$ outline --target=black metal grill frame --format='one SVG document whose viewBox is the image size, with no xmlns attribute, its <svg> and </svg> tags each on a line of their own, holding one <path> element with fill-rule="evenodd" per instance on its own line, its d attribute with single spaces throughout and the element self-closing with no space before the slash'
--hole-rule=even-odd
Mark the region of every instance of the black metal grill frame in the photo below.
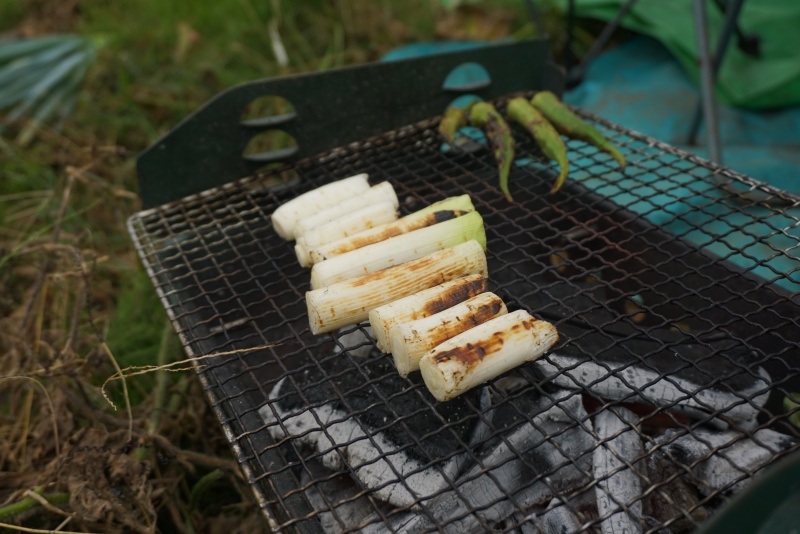
<svg viewBox="0 0 800 534">
<path fill-rule="evenodd" d="M 469 193 L 487 223 L 490 287 L 513 308 L 523 308 L 556 324 L 563 339 L 553 352 L 586 361 L 598 360 L 623 381 L 627 370 L 648 369 L 661 380 L 698 379 L 710 386 L 756 381 L 759 365 L 769 373 L 768 400 L 762 405 L 759 391 L 741 396 L 733 406 L 705 411 L 706 417 L 680 415 L 673 409 L 687 398 L 701 398 L 702 388 L 684 391 L 686 398 L 641 413 L 633 431 L 655 449 L 625 462 L 616 472 L 633 471 L 643 482 L 643 493 L 619 506 L 626 511 L 641 503 L 649 510 L 655 497 L 669 503 L 672 484 L 693 487 L 707 483 L 696 474 L 710 456 L 724 456 L 729 444 L 711 447 L 710 454 L 686 463 L 669 449 L 683 434 L 696 435 L 715 424 L 739 424 L 727 417 L 739 406 L 753 406 L 759 413 L 756 427 L 743 429 L 734 442 L 750 440 L 757 429 L 769 428 L 799 438 L 782 405 L 783 398 L 800 387 L 800 328 L 797 268 L 780 271 L 800 242 L 793 231 L 800 223 L 800 199 L 637 133 L 582 112 L 624 151 L 629 161 L 626 179 L 639 185 L 619 191 L 621 176 L 610 158 L 580 142 L 568 142 L 573 167 L 570 181 L 556 197 L 546 194 L 555 175 L 534 143 L 517 131 L 518 155 L 530 163 L 513 168 L 511 182 L 516 204 L 507 203 L 497 189 L 495 162 L 485 145 L 458 152 L 443 150 L 433 118 L 299 161 L 280 170 L 248 178 L 141 212 L 130 219 L 128 227 L 151 279 L 196 369 L 205 391 L 247 479 L 274 529 L 321 532 L 320 515 L 308 499 L 314 491 L 329 513 L 344 503 L 374 496 L 373 489 L 358 489 L 342 497 L 325 490 L 340 477 L 354 478 L 355 467 L 346 461 L 338 470 L 319 471 L 322 455 L 303 446 L 298 438 L 273 439 L 277 426 L 288 434 L 286 413 L 267 425 L 257 411 L 264 406 L 276 406 L 269 393 L 281 379 L 288 379 L 305 404 L 319 410 L 326 402 L 314 400 L 309 385 L 300 386 L 305 372 L 322 376 L 314 385 L 328 388 L 351 415 L 365 415 L 378 407 L 393 415 L 383 430 L 399 426 L 411 441 L 399 449 L 410 450 L 429 436 L 419 435 L 410 414 L 396 412 L 392 403 L 408 392 L 434 413 L 439 409 L 417 379 L 388 395 L 379 387 L 392 372 L 371 369 L 389 356 L 356 356 L 370 341 L 348 347 L 335 335 L 311 336 L 302 295 L 308 289 L 309 271 L 298 268 L 291 245 L 280 240 L 270 228 L 269 215 L 280 203 L 326 182 L 367 171 L 373 183 L 390 179 L 406 213 L 450 195 Z M 478 526 L 508 531 L 536 523 L 524 515 L 564 506 L 579 514 L 587 532 L 603 521 L 581 504 L 599 483 L 582 462 L 592 451 L 566 456 L 560 466 L 544 471 L 520 451 L 514 460 L 534 474 L 524 486 L 545 482 L 564 464 L 579 468 L 589 480 L 569 490 L 552 489 L 564 503 L 524 510 L 497 524 L 476 518 Z M 736 481 L 675 506 L 673 511 L 642 530 L 694 528 L 729 495 Z M 558 437 L 580 428 L 597 438 L 590 421 L 607 408 L 636 402 L 643 388 L 632 387 L 631 397 L 614 401 L 596 397 L 586 387 L 572 391 L 560 404 L 579 394 L 589 413 L 530 446 L 562 447 Z M 496 410 L 514 411 L 529 398 L 551 398 L 557 391 L 529 364 L 518 373 L 525 386 L 507 394 L 496 379 L 488 387 L 501 400 Z M 659 176 L 659 193 L 678 203 L 686 200 L 681 188 L 693 187 L 692 207 L 675 214 L 669 224 L 682 221 L 686 234 L 671 234 L 647 219 L 665 203 L 653 201 L 653 176 Z M 460 422 L 482 420 L 492 431 L 490 435 L 505 439 L 471 399 L 467 416 L 443 422 L 432 434 L 459 442 L 445 459 L 462 450 L 475 456 L 455 429 Z M 723 256 L 698 245 L 696 235 L 714 235 L 707 225 L 719 222 L 731 253 Z M 372 499 L 374 517 L 359 526 L 389 525 L 409 509 L 386 507 Z M 654 480 L 644 464 L 661 450 L 672 470 L 664 480 Z M 375 398 L 373 405 L 353 409 L 352 398 L 369 390 Z M 360 387 L 349 390 L 336 381 L 351 372 L 361 377 Z M 769 453 L 768 465 L 799 448 L 797 443 Z M 418 500 L 412 509 L 436 522 L 428 500 Z M 361 422 L 362 440 L 376 447 L 377 431 Z M 301 180 L 274 187 L 276 177 L 297 173 Z M 656 441 L 666 425 L 678 429 L 667 443 Z M 756 256 L 749 251 L 757 244 L 775 252 L 771 257 Z M 331 439 L 332 426 L 316 418 L 319 429 Z M 572 378 L 575 366 L 559 369 L 558 376 Z M 732 240 L 736 232 L 750 237 L 745 246 Z M 793 248 L 774 244 L 775 239 L 795 241 Z M 346 441 L 329 451 L 343 457 Z M 362 324 L 348 330 L 369 337 Z M 486 465 L 480 474 L 492 473 L 499 465 Z M 736 217 L 746 217 L 747 224 L 729 224 Z M 430 465 L 439 470 L 441 458 L 431 458 Z M 792 224 L 775 226 L 775 215 Z M 458 517 L 449 517 L 442 528 L 454 525 Z M 606 447 L 619 433 L 595 445 Z M 752 233 L 756 223 L 770 232 Z M 460 516 L 481 515 L 474 507 Z M 620 195 L 633 195 L 633 201 L 620 202 Z M 404 476 L 395 472 L 396 483 L 404 484 Z M 449 479 L 450 491 L 462 488 Z M 743 201 L 742 192 L 758 199 Z M 742 481 L 755 474 L 745 470 Z"/>
</svg>

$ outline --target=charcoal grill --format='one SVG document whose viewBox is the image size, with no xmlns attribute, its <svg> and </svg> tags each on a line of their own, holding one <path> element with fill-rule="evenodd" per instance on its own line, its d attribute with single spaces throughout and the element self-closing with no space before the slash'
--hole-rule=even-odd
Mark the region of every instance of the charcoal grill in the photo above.
<svg viewBox="0 0 800 534">
<path fill-rule="evenodd" d="M 181 339 L 244 474 L 273 529 L 284 531 L 366 531 L 461 529 L 530 532 L 545 528 L 554 511 L 565 511 L 588 533 L 620 514 L 633 517 L 643 532 L 694 530 L 756 472 L 796 450 L 798 434 L 783 403 L 787 395 L 800 389 L 799 198 L 579 110 L 625 152 L 629 163 L 624 175 L 607 156 L 580 142 L 568 142 L 572 165 L 569 181 L 558 195 L 547 194 L 556 174 L 536 146 L 517 131 L 518 157 L 509 180 L 516 203 L 507 203 L 497 188 L 497 171 L 491 152 L 480 139 L 455 150 L 442 144 L 436 129 L 439 114 L 456 95 L 471 93 L 500 104 L 512 93 L 561 88 L 560 71 L 550 63 L 545 41 L 527 41 L 423 58 L 245 84 L 219 96 L 142 154 L 138 162 L 144 210 L 130 218 L 129 229 L 148 274 Z M 404 214 L 449 196 L 468 193 L 486 221 L 490 286 L 512 309 L 522 308 L 557 325 L 561 339 L 551 354 L 451 403 L 437 404 L 417 377 L 398 378 L 388 356 L 377 353 L 366 324 L 318 337 L 309 333 L 304 298 L 310 276 L 298 266 L 291 245 L 274 234 L 268 217 L 282 202 L 333 180 L 366 171 L 374 183 L 388 179 L 396 189 Z M 298 147 L 242 158 L 242 149 L 254 134 L 275 127 L 291 133 Z M 248 102 L 262 95 L 283 95 L 294 104 L 295 113 L 241 122 L 240 114 Z M 409 489 L 408 479 L 433 469 L 442 484 L 401 504 L 387 504 L 380 489 Z M 442 90 L 445 75 L 466 61 L 483 65 L 491 81 Z M 636 492 L 600 512 L 594 496 L 620 476 L 633 476 Z M 636 416 L 610 435 L 598 428 L 599 415 L 624 408 Z M 572 407 L 557 430 L 538 414 L 548 403 Z M 755 447 L 758 463 L 742 465 L 732 452 L 737 444 Z M 378 487 L 366 485 L 361 471 L 370 465 L 387 468 Z M 724 459 L 729 467 L 722 482 L 710 480 L 709 459 Z M 412 473 L 384 459 L 400 453 L 416 459 Z M 630 455 L 613 444 L 633 435 L 640 451 Z M 593 444 L 576 450 L 567 437 L 579 431 Z M 765 429 L 786 435 L 779 447 L 762 440 Z M 600 450 L 609 455 L 611 470 L 593 471 Z M 688 438 L 704 444 L 694 457 L 679 445 Z M 514 441 L 513 432 L 528 424 L 534 429 L 528 438 Z M 359 465 L 352 453 L 355 447 L 373 454 Z M 577 475 L 570 485 L 558 481 L 565 468 Z M 350 435 L 342 437 L 336 425 L 351 420 Z M 502 479 L 510 470 L 519 476 L 513 487 Z M 493 447 L 507 451 L 502 458 L 484 454 Z M 536 450 L 548 450 L 550 461 L 537 461 Z M 257 167 L 271 161 L 276 167 L 256 173 Z M 668 391 L 669 401 L 654 399 L 658 391 Z M 304 431 L 291 426 L 305 416 Z"/>
</svg>

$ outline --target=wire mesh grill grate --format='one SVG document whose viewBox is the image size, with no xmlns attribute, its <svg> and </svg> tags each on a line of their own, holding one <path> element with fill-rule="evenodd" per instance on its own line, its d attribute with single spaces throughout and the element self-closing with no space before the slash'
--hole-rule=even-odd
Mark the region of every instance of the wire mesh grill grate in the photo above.
<svg viewBox="0 0 800 534">
<path fill-rule="evenodd" d="M 591 532 L 612 524 L 645 532 L 694 530 L 759 470 L 798 448 L 798 432 L 784 406 L 787 395 L 800 390 L 798 291 L 800 287 L 800 204 L 795 198 L 653 140 L 587 115 L 629 158 L 624 175 L 610 158 L 583 143 L 570 141 L 571 179 L 556 197 L 547 193 L 555 175 L 533 143 L 517 132 L 517 158 L 510 181 L 516 203 L 507 203 L 498 191 L 493 157 L 480 141 L 454 152 L 441 146 L 434 119 L 299 162 L 294 167 L 247 179 L 133 216 L 128 224 L 137 248 L 189 355 L 199 357 L 197 373 L 249 482 L 275 529 L 309 531 L 369 531 L 484 530 L 534 532 L 560 527 Z M 360 172 L 370 173 L 370 182 L 392 181 L 405 214 L 447 197 L 469 192 L 487 227 L 490 286 L 512 309 L 522 308 L 557 325 L 562 340 L 549 355 L 446 404 L 435 403 L 418 377 L 399 378 L 389 356 L 378 354 L 366 324 L 323 336 L 310 335 L 304 300 L 310 273 L 298 267 L 292 247 L 274 234 L 268 217 L 279 204 L 313 187 Z M 275 186 L 276 176 L 294 172 L 303 180 Z"/>
</svg>

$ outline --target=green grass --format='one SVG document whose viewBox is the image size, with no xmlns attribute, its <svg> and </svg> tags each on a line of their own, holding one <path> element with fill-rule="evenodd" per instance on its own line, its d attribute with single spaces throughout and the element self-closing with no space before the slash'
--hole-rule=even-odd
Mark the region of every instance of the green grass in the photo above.
<svg viewBox="0 0 800 534">
<path fill-rule="evenodd" d="M 17 26 L 24 17 L 26 12 L 24 2 L 18 1 L 8 1 L 6 2 L 0 2 L 0 33 L 11 31 Z"/>
<path fill-rule="evenodd" d="M 121 368 L 151 365 L 155 365 L 157 355 L 162 348 L 162 343 L 166 343 L 165 348 L 171 357 L 167 361 L 179 359 L 180 347 L 177 336 L 171 330 L 167 335 L 169 339 L 163 340 L 165 325 L 168 319 L 163 307 L 154 290 L 151 282 L 142 268 L 134 264 L 132 271 L 122 278 L 118 289 L 113 312 L 108 325 L 106 339 Z M 156 384 L 156 373 L 139 376 L 129 382 L 132 403 L 137 404 L 147 397 Z"/>
</svg>

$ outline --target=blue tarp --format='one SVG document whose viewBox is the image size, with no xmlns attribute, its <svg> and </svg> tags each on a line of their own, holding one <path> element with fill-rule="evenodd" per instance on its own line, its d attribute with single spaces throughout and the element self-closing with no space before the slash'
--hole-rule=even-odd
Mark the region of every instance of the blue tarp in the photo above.
<svg viewBox="0 0 800 534">
<path fill-rule="evenodd" d="M 692 118 L 698 102 L 698 90 L 681 67 L 660 43 L 641 36 L 602 55 L 589 67 L 585 82 L 565 96 L 565 101 L 629 128 L 705 157 L 705 127 L 697 135 L 698 146 L 686 146 Z M 676 203 L 674 184 L 661 209 L 625 203 L 624 196 L 625 180 L 619 183 L 620 190 L 614 201 L 641 213 L 652 222 L 715 254 L 757 274 L 766 280 L 779 279 L 778 285 L 793 293 L 800 291 L 800 208 L 791 208 L 782 216 L 769 207 L 741 205 L 733 209 L 728 201 L 709 204 L 709 196 L 725 197 L 725 193 L 707 188 L 703 195 L 692 189 L 691 176 L 686 176 L 687 187 L 680 193 L 681 202 Z M 800 193 L 800 108 L 756 112 L 719 105 L 719 128 L 723 162 L 727 167 L 787 191 Z M 655 183 L 652 190 L 657 199 L 659 185 Z M 691 209 L 698 203 L 703 204 L 702 209 Z"/>
<path fill-rule="evenodd" d="M 620 173 L 617 180 L 609 180 L 608 170 L 602 169 L 603 179 L 594 178 L 590 173 L 572 173 L 569 179 L 576 180 L 618 204 L 640 214 L 656 225 L 769 281 L 777 280 L 777 284 L 792 293 L 800 292 L 800 208 L 789 208 L 782 215 L 769 207 L 713 201 L 727 195 L 709 182 L 696 180 L 689 173 L 664 179 L 649 170 L 645 161 L 630 166 L 625 176 Z M 691 122 L 699 96 L 698 91 L 681 66 L 660 43 L 646 37 L 637 37 L 599 56 L 588 68 L 584 83 L 563 97 L 566 102 L 628 128 L 704 157 L 705 130 L 702 126 L 697 136 L 698 146 L 686 146 Z M 800 193 L 800 108 L 755 112 L 719 105 L 719 116 L 723 163 L 729 168 L 790 192 Z M 397 59 L 444 51 L 436 44 L 417 44 L 393 51 L 385 59 Z M 446 43 L 446 50 L 474 47 L 477 43 Z M 480 69 L 459 71 L 465 77 L 482 76 Z M 576 161 L 576 169 L 585 166 Z"/>
<path fill-rule="evenodd" d="M 737 46 L 738 37 L 734 36 L 727 50 L 719 72 L 716 93 L 720 100 L 741 108 L 768 109 L 791 105 L 800 105 L 800 50 L 797 32 L 800 25 L 800 3 L 796 0 L 749 0 L 744 2 L 736 23 L 743 33 L 759 39 L 758 54 L 750 55 Z M 629 12 L 620 20 L 622 26 L 639 34 L 655 38 L 665 46 L 691 77 L 699 80 L 697 27 L 693 0 L 649 0 L 633 2 Z M 575 0 L 576 17 L 609 21 L 616 17 L 628 0 Z M 717 2 L 704 1 L 710 42 L 715 46 L 722 29 L 724 16 Z M 562 10 L 567 8 L 568 0 L 555 0 Z"/>
<path fill-rule="evenodd" d="M 697 88 L 687 76 L 681 66 L 660 43 L 645 37 L 638 37 L 600 56 L 589 65 L 585 82 L 564 96 L 565 101 L 629 128 L 705 157 L 705 128 L 701 126 L 697 139 L 699 146 L 686 146 L 690 125 L 699 97 Z M 800 108 L 796 107 L 767 111 L 750 111 L 718 104 L 720 137 L 724 165 L 740 173 L 745 174 L 791 192 L 800 193 Z"/>
</svg>

